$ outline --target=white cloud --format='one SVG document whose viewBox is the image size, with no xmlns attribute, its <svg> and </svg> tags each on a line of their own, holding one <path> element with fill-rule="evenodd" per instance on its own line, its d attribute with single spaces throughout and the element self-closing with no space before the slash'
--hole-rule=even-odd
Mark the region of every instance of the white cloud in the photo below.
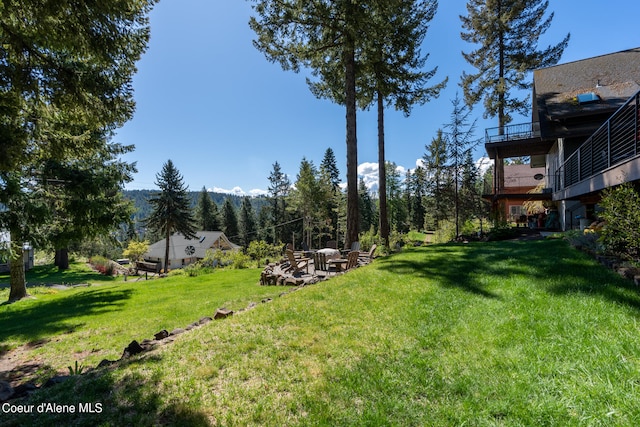
<svg viewBox="0 0 640 427">
<path fill-rule="evenodd" d="M 358 177 L 363 179 L 366 186 L 370 191 L 377 190 L 378 186 L 378 178 L 379 172 L 378 163 L 366 162 L 358 165 Z"/>
<path fill-rule="evenodd" d="M 255 197 L 268 195 L 268 191 L 260 189 L 253 189 L 245 192 L 241 187 L 237 186 L 230 189 L 226 189 L 218 187 L 210 188 L 206 191 L 225 194 L 230 194 L 238 196 L 248 196 Z"/>
<path fill-rule="evenodd" d="M 476 161 L 475 165 L 477 169 L 478 169 L 481 176 L 484 176 L 488 169 L 493 166 L 493 160 L 487 157 L 481 157 Z"/>
<path fill-rule="evenodd" d="M 230 194 L 241 196 L 246 195 L 246 194 L 242 189 L 241 187 L 237 186 L 230 190 L 217 187 L 214 187 L 213 189 L 209 189 L 207 190 L 213 192 L 217 193 Z"/>
<path fill-rule="evenodd" d="M 371 191 L 378 191 L 379 171 L 378 163 L 366 162 L 362 163 L 358 167 L 358 177 L 363 179 L 367 188 Z M 400 175 L 403 181 L 407 171 L 407 169 L 400 165 L 396 165 L 396 169 Z"/>
<path fill-rule="evenodd" d="M 249 191 L 249 195 L 253 197 L 262 196 L 268 195 L 268 191 L 260 189 L 253 189 Z"/>
</svg>

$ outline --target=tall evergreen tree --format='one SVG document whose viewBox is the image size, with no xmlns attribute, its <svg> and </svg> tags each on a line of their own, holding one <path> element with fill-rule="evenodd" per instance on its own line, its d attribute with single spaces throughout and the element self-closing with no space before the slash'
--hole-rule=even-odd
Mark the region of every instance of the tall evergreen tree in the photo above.
<svg viewBox="0 0 640 427">
<path fill-rule="evenodd" d="M 484 118 L 497 117 L 500 131 L 512 120 L 511 112 L 527 114 L 529 109 L 529 99 L 520 97 L 514 90 L 529 90 L 533 85 L 527 78 L 527 73 L 535 69 L 556 64 L 559 60 L 570 39 L 569 33 L 560 43 L 538 50 L 538 38 L 547 31 L 551 24 L 554 14 L 545 15 L 549 4 L 549 0 L 469 0 L 467 4 L 468 15 L 460 17 L 465 32 L 461 33 L 462 39 L 478 47 L 474 50 L 463 54 L 464 59 L 476 69 L 476 73 L 463 73 L 461 80 L 465 102 L 470 107 L 482 101 L 484 106 Z M 502 159 L 497 159 L 494 177 L 496 188 L 503 188 L 504 164 Z"/>
<path fill-rule="evenodd" d="M 446 132 L 449 165 L 453 175 L 454 193 L 453 197 L 455 218 L 455 224 L 456 238 L 460 233 L 460 211 L 462 202 L 459 191 L 461 186 L 462 170 L 464 164 L 467 157 L 471 151 L 478 143 L 474 136 L 475 127 L 476 121 L 469 123 L 470 110 L 462 102 L 456 93 L 456 97 L 452 101 L 453 110 L 451 114 L 451 121 L 445 126 Z"/>
<path fill-rule="evenodd" d="M 371 9 L 367 3 L 350 0 L 322 1 L 294 0 L 255 0 L 253 8 L 258 16 L 250 19 L 250 26 L 258 36 L 254 44 L 270 61 L 279 62 L 284 69 L 297 72 L 302 66 L 310 68 L 313 75 L 328 83 L 330 87 L 340 86 L 344 91 L 343 104 L 346 108 L 347 197 L 347 246 L 358 239 L 359 224 L 358 197 L 356 111 L 356 60 L 357 52 L 362 51 L 364 40 L 370 38 L 371 20 Z"/>
<path fill-rule="evenodd" d="M 460 16 L 465 32 L 460 33 L 463 40 L 478 46 L 478 48 L 463 54 L 464 59 L 478 71 L 473 74 L 463 73 L 461 83 L 467 105 L 472 106 L 483 100 L 485 112 L 484 117 L 498 117 L 500 128 L 512 120 L 511 111 L 527 115 L 531 104 L 528 98 L 518 98 L 518 94 L 513 94 L 513 90 L 529 90 L 533 84 L 527 80 L 526 73 L 535 69 L 556 64 L 559 60 L 570 39 L 570 33 L 559 43 L 541 50 L 538 49 L 538 38 L 550 28 L 554 13 L 545 16 L 549 4 L 549 0 L 469 0 L 467 4 L 468 16 Z"/>
<path fill-rule="evenodd" d="M 338 240 L 337 232 L 338 214 L 336 193 L 340 192 L 340 174 L 337 166 L 334 152 L 331 148 L 327 148 L 320 167 L 321 182 L 325 182 L 330 186 L 328 189 L 330 194 L 327 194 L 327 199 L 324 205 L 325 215 L 327 222 L 323 232 L 329 237 L 333 239 Z"/>
<path fill-rule="evenodd" d="M 337 191 L 339 189 L 340 181 L 340 175 L 335 156 L 333 149 L 329 147 L 326 150 L 322 161 L 320 165 L 320 171 L 325 172 L 333 189 Z"/>
<path fill-rule="evenodd" d="M 411 228 L 418 230 L 422 230 L 424 226 L 425 214 L 424 200 L 426 188 L 427 178 L 425 169 L 421 166 L 417 166 L 411 175 L 411 179 L 407 182 L 410 187 L 410 199 L 409 203 L 410 221 Z"/>
<path fill-rule="evenodd" d="M 392 230 L 399 231 L 405 231 L 408 213 L 404 197 L 402 182 L 402 176 L 394 162 L 386 162 L 386 180 L 387 196 L 389 203 L 389 222 Z"/>
<path fill-rule="evenodd" d="M 284 224 L 286 221 L 286 200 L 291 188 L 291 184 L 289 179 L 286 174 L 282 170 L 277 160 L 273 165 L 273 169 L 268 178 L 270 184 L 268 188 L 274 234 L 273 239 L 274 243 L 286 241 Z"/>
<path fill-rule="evenodd" d="M 371 39 L 363 61 L 367 82 L 366 89 L 370 93 L 369 97 L 376 100 L 378 116 L 378 143 L 380 234 L 388 246 L 389 230 L 387 210 L 386 171 L 384 117 L 384 109 L 389 103 L 408 117 L 414 104 L 424 104 L 432 98 L 437 97 L 446 84 L 447 79 L 433 86 L 428 86 L 429 81 L 436 75 L 437 67 L 425 72 L 423 68 L 429 55 L 422 55 L 420 48 L 423 44 L 428 29 L 428 25 L 435 15 L 438 5 L 437 0 L 385 0 L 376 2 L 378 9 L 375 15 L 375 25 L 376 35 Z"/>
<path fill-rule="evenodd" d="M 216 231 L 220 229 L 219 212 L 217 205 L 212 200 L 208 192 L 205 187 L 203 187 L 198 197 L 195 216 L 197 226 L 199 230 L 206 231 Z"/>
<path fill-rule="evenodd" d="M 187 238 L 196 238 L 195 222 L 190 205 L 191 201 L 188 194 L 188 187 L 183 183 L 183 178 L 170 159 L 163 166 L 162 171 L 156 175 L 156 184 L 161 191 L 148 201 L 153 207 L 152 214 L 145 220 L 146 225 L 162 234 L 165 239 L 164 271 L 167 272 L 169 267 L 169 259 L 170 239 L 172 234 L 177 232 L 182 234 Z"/>
<path fill-rule="evenodd" d="M 243 199 L 240 210 L 239 223 L 239 233 L 241 244 L 246 248 L 252 240 L 256 238 L 256 220 L 250 198 L 246 195 Z"/>
<path fill-rule="evenodd" d="M 135 168 L 131 164 L 118 160 L 118 156 L 131 151 L 133 147 L 123 147 L 117 144 L 105 144 L 105 148 L 98 153 L 77 154 L 81 159 L 63 161 L 53 160 L 46 162 L 41 170 L 43 181 L 40 191 L 45 195 L 52 215 L 41 229 L 46 239 L 50 241 L 56 251 L 55 264 L 61 271 L 69 268 L 68 250 L 70 243 L 90 239 L 100 234 L 105 234 L 130 221 L 133 210 L 133 203 L 123 199 L 121 191 L 125 182 L 130 182 Z"/>
<path fill-rule="evenodd" d="M 376 215 L 376 211 L 375 206 L 368 188 L 362 176 L 359 180 L 359 188 L 358 188 L 360 203 L 360 207 L 359 207 L 361 216 L 360 223 L 361 227 L 360 232 L 365 232 L 371 229 L 375 225 Z"/>
<path fill-rule="evenodd" d="M 474 163 L 471 150 L 468 149 L 462 168 L 459 196 L 461 222 L 464 222 L 475 217 L 481 219 L 484 215 L 484 208 L 481 196 L 481 184 L 478 169 Z"/>
<path fill-rule="evenodd" d="M 112 131 L 130 119 L 134 109 L 132 78 L 136 70 L 135 63 L 146 49 L 149 35 L 148 14 L 156 0 L 126 0 L 115 2 L 90 2 L 79 7 L 75 2 L 57 2 L 33 0 L 3 2 L 0 8 L 0 86 L 0 103 L 2 110 L 0 121 L 0 200 L 7 209 L 0 219 L 0 227 L 9 231 L 13 249 L 11 255 L 10 301 L 27 296 L 22 251 L 24 241 L 46 243 L 47 238 L 39 233 L 52 217 L 52 204 L 41 198 L 45 183 L 42 171 L 46 163 L 52 160 L 61 164 L 81 160 L 81 155 L 104 152 Z"/>
<path fill-rule="evenodd" d="M 294 188 L 290 195 L 290 208 L 298 213 L 303 219 L 303 241 L 310 247 L 312 243 L 312 232 L 316 224 L 319 224 L 321 218 L 323 213 L 322 206 L 323 199 L 320 189 L 320 183 L 318 177 L 318 172 L 313 163 L 304 157 L 301 162 Z"/>
<path fill-rule="evenodd" d="M 452 182 L 448 165 L 448 155 L 447 142 L 442 130 L 440 129 L 432 140 L 430 144 L 425 146 L 426 151 L 423 157 L 423 161 L 427 178 L 427 184 L 425 202 L 425 208 L 426 212 L 425 225 L 425 229 L 437 229 L 440 222 L 448 218 L 452 202 Z"/>
<path fill-rule="evenodd" d="M 276 243 L 273 241 L 274 235 L 273 226 L 271 210 L 271 206 L 265 204 L 259 211 L 257 217 L 258 230 L 257 234 L 259 239 L 273 244 Z"/>
<path fill-rule="evenodd" d="M 239 236 L 239 230 L 238 219 L 237 215 L 236 210 L 232 202 L 230 197 L 226 197 L 223 204 L 222 209 L 222 222 L 223 230 L 225 234 L 230 240 L 236 240 Z"/>
</svg>

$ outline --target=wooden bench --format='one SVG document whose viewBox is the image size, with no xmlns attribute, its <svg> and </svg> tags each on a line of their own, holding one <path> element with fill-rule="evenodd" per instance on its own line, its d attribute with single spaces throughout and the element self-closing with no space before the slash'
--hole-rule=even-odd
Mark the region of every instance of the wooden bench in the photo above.
<svg viewBox="0 0 640 427">
<path fill-rule="evenodd" d="M 136 263 L 136 270 L 140 271 L 149 272 L 157 274 L 159 274 L 161 270 L 161 264 L 156 262 L 138 261 Z"/>
</svg>

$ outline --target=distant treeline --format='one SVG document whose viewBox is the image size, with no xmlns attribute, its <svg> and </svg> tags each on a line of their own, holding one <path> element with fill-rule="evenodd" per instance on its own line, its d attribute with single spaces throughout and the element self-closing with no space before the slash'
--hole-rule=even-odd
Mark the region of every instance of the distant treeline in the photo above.
<svg viewBox="0 0 640 427">
<path fill-rule="evenodd" d="M 134 216 L 134 224 L 137 225 L 151 214 L 152 207 L 148 202 L 159 190 L 124 190 L 123 193 L 125 198 L 132 200 L 136 209 Z M 240 207 L 244 196 L 222 193 L 208 192 L 212 200 L 220 209 L 226 198 L 229 198 L 237 211 Z M 257 215 L 264 206 L 268 204 L 267 196 L 261 196 L 255 197 L 249 196 L 253 209 Z M 199 196 L 201 191 L 190 191 L 189 193 L 192 208 L 195 208 Z"/>
</svg>

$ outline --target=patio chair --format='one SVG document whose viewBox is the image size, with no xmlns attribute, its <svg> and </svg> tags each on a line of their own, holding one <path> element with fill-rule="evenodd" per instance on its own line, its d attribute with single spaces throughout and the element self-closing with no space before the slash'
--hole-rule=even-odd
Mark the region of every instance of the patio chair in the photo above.
<svg viewBox="0 0 640 427">
<path fill-rule="evenodd" d="M 301 273 L 301 268 L 305 268 L 306 273 L 308 274 L 308 269 L 310 258 L 296 258 L 293 251 L 289 249 L 286 250 L 287 259 L 289 260 L 290 266 L 287 270 L 293 270 L 293 274 Z"/>
<path fill-rule="evenodd" d="M 335 268 L 332 269 L 330 262 L 329 264 L 325 253 L 320 252 L 313 253 L 314 267 L 314 273 L 322 272 L 326 273 L 328 277 L 331 271 L 336 272 Z"/>
<path fill-rule="evenodd" d="M 360 248 L 360 242 L 358 241 L 353 241 L 350 249 L 346 249 L 342 251 L 342 254 L 345 255 L 353 251 L 358 252 Z"/>
<path fill-rule="evenodd" d="M 360 251 L 358 260 L 363 263 L 369 263 L 373 260 L 375 252 L 377 248 L 377 244 L 373 244 L 368 252 L 361 252 Z"/>
<path fill-rule="evenodd" d="M 347 264 L 345 270 L 349 270 L 358 266 L 358 261 L 359 251 L 353 251 L 349 253 L 347 257 Z"/>
</svg>

